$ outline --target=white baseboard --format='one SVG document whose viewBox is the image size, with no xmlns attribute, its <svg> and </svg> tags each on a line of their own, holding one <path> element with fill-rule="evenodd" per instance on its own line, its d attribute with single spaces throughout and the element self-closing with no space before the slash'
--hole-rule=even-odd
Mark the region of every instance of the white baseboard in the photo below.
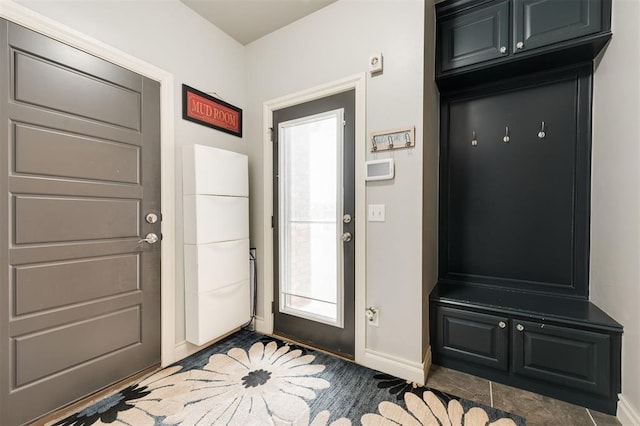
<svg viewBox="0 0 640 426">
<path fill-rule="evenodd" d="M 424 385 L 425 381 L 425 367 L 424 363 L 417 363 L 387 354 L 368 349 L 365 349 L 364 356 L 358 363 L 366 367 L 373 369 L 407 380 L 414 382 L 420 385 Z M 430 350 L 429 357 L 430 359 Z"/>
<path fill-rule="evenodd" d="M 194 353 L 200 348 L 187 342 L 183 341 L 175 345 L 174 354 L 174 360 L 179 361 Z"/>
<path fill-rule="evenodd" d="M 640 426 L 640 412 L 632 406 L 626 398 L 622 395 L 620 395 L 618 403 L 617 416 L 618 419 L 623 426 Z"/>
<path fill-rule="evenodd" d="M 273 334 L 273 332 L 272 327 L 268 324 L 267 323 L 264 318 L 256 316 L 254 320 L 254 328 L 256 332 L 263 334 L 269 335 Z"/>
</svg>

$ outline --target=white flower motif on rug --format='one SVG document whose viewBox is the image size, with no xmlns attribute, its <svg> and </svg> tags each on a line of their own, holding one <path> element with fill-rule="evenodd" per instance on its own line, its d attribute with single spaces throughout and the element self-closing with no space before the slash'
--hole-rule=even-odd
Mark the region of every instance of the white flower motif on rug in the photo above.
<svg viewBox="0 0 640 426">
<path fill-rule="evenodd" d="M 215 354 L 210 357 L 208 364 L 202 368 L 176 374 L 192 386 L 190 391 L 177 395 L 173 395 L 171 399 L 178 401 L 184 405 L 183 410 L 164 419 L 164 424 L 181 424 L 181 426 L 222 424 L 237 425 L 265 425 L 272 424 L 309 425 L 310 411 L 307 401 L 316 398 L 315 390 L 328 388 L 331 384 L 326 380 L 312 376 L 324 371 L 325 365 L 311 364 L 315 355 L 303 355 L 300 349 L 293 350 L 286 345 L 280 347 L 273 341 L 266 345 L 257 341 L 248 351 L 238 348 L 231 349 L 225 354 Z"/>
<path fill-rule="evenodd" d="M 513 420 L 505 417 L 489 424 L 489 416 L 482 408 L 474 407 L 465 413 L 461 404 L 456 399 L 450 400 L 447 408 L 433 392 L 425 391 L 422 399 L 412 393 L 407 392 L 404 397 L 409 413 L 398 405 L 388 401 L 381 402 L 378 407 L 380 414 L 365 414 L 361 419 L 363 426 L 389 426 L 393 425 L 414 426 L 487 426 L 517 426 Z"/>
<path fill-rule="evenodd" d="M 188 389 L 186 384 L 176 379 L 175 373 L 179 372 L 183 367 L 174 365 L 148 377 L 139 383 L 128 387 L 104 398 L 73 415 L 52 424 L 52 426 L 82 426 L 93 425 L 98 426 L 112 424 L 121 425 L 152 426 L 156 424 L 155 417 L 168 415 L 178 412 L 183 408 L 181 403 L 170 400 L 173 395 L 187 391 Z"/>
</svg>

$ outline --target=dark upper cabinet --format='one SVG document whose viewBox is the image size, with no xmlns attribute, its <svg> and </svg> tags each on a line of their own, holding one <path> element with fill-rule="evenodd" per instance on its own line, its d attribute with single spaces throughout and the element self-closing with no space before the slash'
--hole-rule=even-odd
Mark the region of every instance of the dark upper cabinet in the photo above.
<svg viewBox="0 0 640 426">
<path fill-rule="evenodd" d="M 594 59 L 610 38 L 611 0 L 446 0 L 436 4 L 436 80 L 442 90 L 455 89 L 488 81 L 497 80 L 556 67 L 569 65 Z"/>
<path fill-rule="evenodd" d="M 440 53 L 442 71 L 447 71 L 452 69 L 495 59 L 507 54 L 509 44 L 509 1 L 505 0 L 486 7 L 473 9 L 469 11 L 455 15 L 443 20 L 439 26 Z"/>
<path fill-rule="evenodd" d="M 515 54 L 596 33 L 602 30 L 602 0 L 514 0 L 514 7 L 513 22 L 514 34 L 512 50 Z"/>
</svg>

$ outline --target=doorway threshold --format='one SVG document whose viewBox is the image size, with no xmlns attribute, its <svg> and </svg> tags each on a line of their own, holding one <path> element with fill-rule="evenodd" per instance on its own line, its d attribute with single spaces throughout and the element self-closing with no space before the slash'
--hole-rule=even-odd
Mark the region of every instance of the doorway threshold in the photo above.
<svg viewBox="0 0 640 426">
<path fill-rule="evenodd" d="M 289 343 L 293 344 L 312 350 L 324 353 L 328 355 L 334 356 L 343 360 L 350 362 L 355 363 L 355 360 L 352 356 L 325 348 L 313 345 L 308 343 L 302 342 L 293 337 L 274 333 L 267 336 L 284 341 L 285 343 Z"/>
</svg>

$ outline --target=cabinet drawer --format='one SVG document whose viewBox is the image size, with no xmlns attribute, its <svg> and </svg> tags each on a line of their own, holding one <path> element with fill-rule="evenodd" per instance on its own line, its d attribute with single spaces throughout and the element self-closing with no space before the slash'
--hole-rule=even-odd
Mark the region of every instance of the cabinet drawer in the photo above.
<svg viewBox="0 0 640 426">
<path fill-rule="evenodd" d="M 514 320 L 512 324 L 512 336 L 513 352 L 512 369 L 515 374 L 531 377 L 598 394 L 608 396 L 610 387 L 610 338 L 607 334 L 547 325 L 540 323 Z"/>
<path fill-rule="evenodd" d="M 455 15 L 440 22 L 438 28 L 440 54 L 441 72 L 464 66 L 478 63 L 504 56 L 507 52 L 509 44 L 509 1 L 502 1 L 487 7 L 473 10 Z"/>
<path fill-rule="evenodd" d="M 591 34 L 596 33 L 602 30 L 602 0 L 514 0 L 514 29 L 513 52 L 517 53 Z"/>
<path fill-rule="evenodd" d="M 503 370 L 508 370 L 508 319 L 498 316 L 465 311 L 439 306 L 436 313 L 437 317 L 436 351 L 444 355 Z"/>
</svg>

